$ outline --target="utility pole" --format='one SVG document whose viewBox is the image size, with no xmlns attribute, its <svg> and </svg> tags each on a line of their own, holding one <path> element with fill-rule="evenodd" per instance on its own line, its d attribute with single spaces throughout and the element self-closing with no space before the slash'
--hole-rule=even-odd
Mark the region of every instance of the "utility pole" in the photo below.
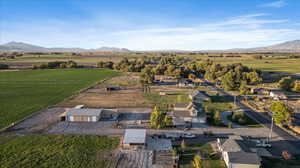
<svg viewBox="0 0 300 168">
<path fill-rule="evenodd" d="M 272 133 L 274 124 L 273 116 L 272 115 L 271 122 L 271 126 L 269 135 L 268 140 L 268 142 L 269 144 L 272 137 Z"/>
<path fill-rule="evenodd" d="M 234 95 L 234 108 L 236 109 L 237 108 L 236 103 L 236 95 Z"/>
</svg>

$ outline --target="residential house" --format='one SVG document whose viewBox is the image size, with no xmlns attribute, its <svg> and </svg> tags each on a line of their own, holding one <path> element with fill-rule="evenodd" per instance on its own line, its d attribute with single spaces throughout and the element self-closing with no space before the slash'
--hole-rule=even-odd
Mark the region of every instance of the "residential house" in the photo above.
<svg viewBox="0 0 300 168">
<path fill-rule="evenodd" d="M 177 126 L 175 127 L 180 127 L 185 126 L 194 122 L 201 123 L 205 123 L 206 121 L 206 116 L 202 108 L 202 104 L 200 103 L 190 102 L 192 103 L 178 103 L 174 105 L 174 109 L 172 113 L 170 113 L 173 119 L 173 125 Z"/>
<path fill-rule="evenodd" d="M 75 122 L 95 122 L 99 121 L 99 120 L 101 116 L 101 112 L 102 114 L 103 109 L 99 109 L 77 108 L 70 108 L 66 113 L 66 121 Z"/>
<path fill-rule="evenodd" d="M 257 149 L 255 146 L 255 142 L 253 141 L 243 139 L 241 136 L 231 136 L 227 139 L 217 139 L 217 143 L 219 151 L 222 153 L 223 160 L 224 160 L 227 167 L 230 168 L 259 168 L 261 165 L 261 156 L 269 156 L 270 154 L 264 149 Z"/>
<path fill-rule="evenodd" d="M 261 95 L 268 95 L 269 93 L 269 91 L 264 88 L 254 87 L 251 88 L 251 92 L 252 94 Z"/>
<path fill-rule="evenodd" d="M 287 99 L 287 97 L 283 91 L 279 90 L 272 90 L 269 92 L 269 96 L 273 98 L 275 100 L 283 100 Z"/>
<path fill-rule="evenodd" d="M 177 85 L 180 87 L 195 87 L 195 84 L 192 80 L 188 79 L 182 79 L 184 80 L 180 80 Z"/>
<path fill-rule="evenodd" d="M 189 94 L 189 98 L 193 101 L 200 102 L 207 102 L 211 101 L 211 100 L 210 96 L 203 91 L 196 90 L 194 91 L 193 92 Z"/>
</svg>

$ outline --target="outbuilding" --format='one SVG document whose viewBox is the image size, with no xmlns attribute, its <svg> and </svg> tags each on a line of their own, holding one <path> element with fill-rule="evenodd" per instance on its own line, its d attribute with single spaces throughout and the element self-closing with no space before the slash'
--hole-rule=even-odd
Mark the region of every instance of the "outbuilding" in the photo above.
<svg viewBox="0 0 300 168">
<path fill-rule="evenodd" d="M 124 139 L 123 137 L 122 145 L 124 149 L 144 149 L 146 145 L 146 129 L 126 129 L 125 132 Z"/>
<path fill-rule="evenodd" d="M 101 114 L 103 110 L 101 109 L 79 109 L 73 108 L 68 111 L 67 110 L 66 116 L 66 120 L 72 122 L 97 122 L 100 118 Z"/>
</svg>

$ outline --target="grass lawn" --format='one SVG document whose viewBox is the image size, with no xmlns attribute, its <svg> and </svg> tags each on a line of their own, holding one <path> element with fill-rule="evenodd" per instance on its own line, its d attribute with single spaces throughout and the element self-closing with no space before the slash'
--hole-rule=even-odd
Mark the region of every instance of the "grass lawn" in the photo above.
<svg viewBox="0 0 300 168">
<path fill-rule="evenodd" d="M 233 106 L 234 106 L 233 103 L 229 102 L 205 102 L 203 103 L 205 108 L 210 109 L 213 111 L 218 111 L 220 112 L 232 110 Z"/>
<path fill-rule="evenodd" d="M 91 69 L 58 69 L 54 70 L 38 70 L 18 71 L 0 72 L 0 129 L 27 116 L 44 108 L 50 105 L 53 105 L 72 95 L 80 90 L 85 88 L 99 81 L 120 74 L 117 72 L 107 70 Z"/>
<path fill-rule="evenodd" d="M 187 168 L 193 168 L 193 164 L 192 163 L 194 156 L 200 152 L 203 159 L 202 162 L 202 167 L 205 168 L 224 168 L 226 167 L 225 164 L 217 154 L 213 154 L 214 152 L 210 144 L 208 143 L 205 144 L 189 146 L 183 149 L 180 147 L 177 149 L 179 154 L 180 154 L 180 162 L 179 160 L 180 167 Z"/>
<path fill-rule="evenodd" d="M 146 93 L 145 92 L 144 97 L 149 100 L 154 104 L 156 105 L 163 104 L 169 104 L 174 105 L 176 103 L 189 103 L 190 101 L 190 100 L 187 93 L 185 92 L 171 92 L 173 93 L 168 92 L 168 94 L 163 96 L 160 96 L 158 92 L 153 92 L 151 93 Z"/>
<path fill-rule="evenodd" d="M 96 167 L 107 167 L 115 162 L 110 155 L 110 152 L 117 147 L 119 140 L 118 138 L 110 138 L 98 136 L 76 135 L 32 135 L 30 136 L 16 137 L 4 143 L 0 143 L 0 167 L 12 167 L 16 168 L 31 167 L 69 167 L 76 168 L 87 167 L 91 168 Z"/>
<path fill-rule="evenodd" d="M 263 127 L 262 125 L 254 120 L 247 115 L 245 114 L 244 113 L 243 118 L 245 121 L 245 123 L 243 124 L 236 122 L 238 124 L 252 128 L 259 128 Z M 232 116 L 228 116 L 228 120 L 229 120 L 233 122 L 232 120 Z"/>
</svg>

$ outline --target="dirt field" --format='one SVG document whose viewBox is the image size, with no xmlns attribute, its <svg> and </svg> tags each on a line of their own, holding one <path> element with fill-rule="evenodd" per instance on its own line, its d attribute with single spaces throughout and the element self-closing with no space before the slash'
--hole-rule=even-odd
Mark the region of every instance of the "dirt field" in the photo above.
<svg viewBox="0 0 300 168">
<path fill-rule="evenodd" d="M 29 118 L 17 124 L 9 129 L 8 131 L 12 131 L 18 133 L 34 133 L 41 132 L 53 125 L 59 122 L 59 115 L 65 111 L 65 110 L 66 109 L 57 107 L 55 108 L 51 108 L 43 110 Z"/>
<path fill-rule="evenodd" d="M 133 73 L 129 73 L 122 76 L 115 77 L 104 82 L 91 88 L 80 94 L 68 100 L 62 102 L 57 106 L 61 106 L 72 107 L 81 104 L 87 107 L 104 107 L 108 108 L 127 107 L 150 107 L 152 106 L 150 102 L 144 98 L 142 91 L 138 83 L 138 77 Z M 122 89 L 109 92 L 105 90 L 105 86 L 118 86 Z"/>
</svg>

